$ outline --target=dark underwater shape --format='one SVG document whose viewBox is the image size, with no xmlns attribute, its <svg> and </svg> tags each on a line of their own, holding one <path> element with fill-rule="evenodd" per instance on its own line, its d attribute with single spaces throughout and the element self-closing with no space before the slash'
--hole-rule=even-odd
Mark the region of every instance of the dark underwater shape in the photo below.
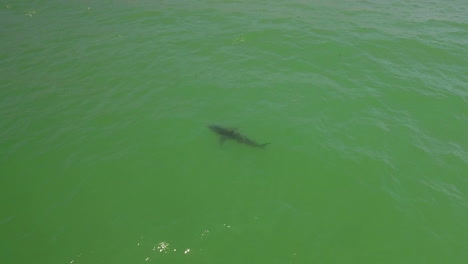
<svg viewBox="0 0 468 264">
<path fill-rule="evenodd" d="M 217 125 L 212 125 L 208 126 L 211 130 L 220 136 L 220 144 L 224 143 L 224 141 L 228 139 L 233 140 L 241 144 L 244 144 L 252 147 L 263 148 L 270 143 L 259 144 L 243 135 L 237 132 L 236 133 L 236 129 L 230 129 L 221 127 Z"/>
</svg>

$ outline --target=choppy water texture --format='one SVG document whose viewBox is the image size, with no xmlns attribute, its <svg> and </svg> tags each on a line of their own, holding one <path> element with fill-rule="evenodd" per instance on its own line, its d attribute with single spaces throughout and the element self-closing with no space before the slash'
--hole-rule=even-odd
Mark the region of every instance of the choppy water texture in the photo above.
<svg viewBox="0 0 468 264">
<path fill-rule="evenodd" d="M 0 77 L 0 263 L 338 263 L 465 263 L 468 258 L 468 76 L 468 6 L 465 0 L 327 1 L 220 1 L 208 0 L 116 1 L 6 1 L 0 1 Z M 262 150 L 230 142 L 220 145 L 216 136 L 206 126 L 212 124 L 230 127 L 260 143 L 272 143 Z"/>
</svg>

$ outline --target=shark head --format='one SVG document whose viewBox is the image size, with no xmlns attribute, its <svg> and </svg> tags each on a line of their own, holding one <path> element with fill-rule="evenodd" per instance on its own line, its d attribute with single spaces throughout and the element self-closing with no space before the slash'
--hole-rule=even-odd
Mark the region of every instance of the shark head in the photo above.
<svg viewBox="0 0 468 264">
<path fill-rule="evenodd" d="M 209 125 L 208 128 L 209 128 L 214 132 L 222 136 L 232 137 L 232 136 L 236 134 L 235 130 L 233 129 L 224 128 L 216 125 Z"/>
</svg>

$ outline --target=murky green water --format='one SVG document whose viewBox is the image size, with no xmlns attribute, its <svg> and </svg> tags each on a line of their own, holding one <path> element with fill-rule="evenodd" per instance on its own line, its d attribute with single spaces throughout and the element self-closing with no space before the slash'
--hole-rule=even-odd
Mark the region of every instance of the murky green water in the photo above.
<svg viewBox="0 0 468 264">
<path fill-rule="evenodd" d="M 0 10 L 0 82 L 0 263 L 13 263 L 397 263 L 464 263 L 468 257 L 468 95 L 466 67 L 468 59 L 468 7 L 464 0 L 436 1 L 209 1 L 80 1 L 71 3 L 44 1 L 1 1 Z M 262 150 L 227 141 L 220 147 L 218 137 L 206 127 L 211 124 L 231 127 L 259 143 L 272 143 Z"/>
</svg>

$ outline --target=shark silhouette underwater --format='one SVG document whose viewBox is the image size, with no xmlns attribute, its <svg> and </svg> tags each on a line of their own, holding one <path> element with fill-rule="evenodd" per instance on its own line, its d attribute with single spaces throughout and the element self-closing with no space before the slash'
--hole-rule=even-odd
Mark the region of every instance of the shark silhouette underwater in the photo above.
<svg viewBox="0 0 468 264">
<path fill-rule="evenodd" d="M 247 145 L 253 147 L 259 148 L 263 148 L 270 143 L 268 143 L 260 144 L 256 142 L 237 132 L 237 129 L 232 129 L 226 128 L 216 125 L 209 125 L 208 128 L 212 130 L 212 131 L 220 136 L 220 142 L 221 146 L 227 139 L 232 140 L 238 142 L 238 143 Z"/>
</svg>

